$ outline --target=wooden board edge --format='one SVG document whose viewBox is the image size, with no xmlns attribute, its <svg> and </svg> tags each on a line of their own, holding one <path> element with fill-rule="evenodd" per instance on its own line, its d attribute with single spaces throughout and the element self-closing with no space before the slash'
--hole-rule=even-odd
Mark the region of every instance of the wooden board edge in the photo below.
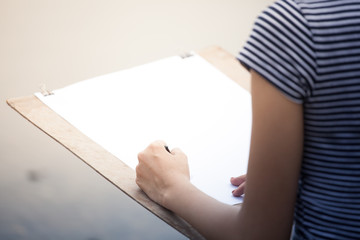
<svg viewBox="0 0 360 240">
<path fill-rule="evenodd" d="M 84 135 L 40 101 L 35 95 L 28 96 L 8 99 L 6 101 L 8 105 L 28 121 L 64 147 L 107 180 L 135 201 L 169 225 L 190 239 L 204 239 L 193 227 L 184 220 L 167 209 L 152 201 L 135 183 L 135 171 L 129 167 L 110 153 Z M 48 131 L 44 125 L 38 122 L 39 109 L 43 110 L 50 114 L 57 119 L 53 123 L 60 121 L 65 121 L 68 128 L 62 130 L 62 134 L 74 134 L 78 135 L 82 138 L 91 145 L 91 149 L 96 153 L 100 153 L 105 159 L 120 163 L 121 162 L 120 168 L 118 163 L 111 167 L 113 171 L 119 170 L 116 177 L 108 173 L 106 174 L 104 169 L 96 166 L 87 159 L 84 158 L 83 153 L 78 151 L 70 144 L 61 140 L 59 136 Z M 31 105 L 36 106 L 32 109 L 23 105 Z M 92 152 L 86 155 L 93 155 Z M 78 136 L 74 139 L 80 138 Z"/>
</svg>

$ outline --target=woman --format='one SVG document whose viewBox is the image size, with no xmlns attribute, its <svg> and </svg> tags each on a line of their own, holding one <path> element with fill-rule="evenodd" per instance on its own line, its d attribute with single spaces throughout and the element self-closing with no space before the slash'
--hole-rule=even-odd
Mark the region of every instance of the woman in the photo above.
<svg viewBox="0 0 360 240">
<path fill-rule="evenodd" d="M 251 86 L 253 115 L 252 134 L 244 201 L 241 208 L 220 203 L 196 189 L 189 181 L 189 171 L 185 154 L 180 149 L 173 149 L 170 154 L 164 147 L 167 143 L 160 141 L 155 142 L 138 155 L 137 177 L 136 182 L 150 198 L 184 218 L 208 239 L 289 239 L 294 222 L 293 239 L 360 239 L 360 1 L 356 0 L 279 0 L 260 15 L 256 22 L 250 38 L 239 55 L 239 60 L 251 73 Z M 231 178 L 232 183 L 240 187 L 232 193 L 237 196 L 243 193 L 245 177 Z"/>
</svg>

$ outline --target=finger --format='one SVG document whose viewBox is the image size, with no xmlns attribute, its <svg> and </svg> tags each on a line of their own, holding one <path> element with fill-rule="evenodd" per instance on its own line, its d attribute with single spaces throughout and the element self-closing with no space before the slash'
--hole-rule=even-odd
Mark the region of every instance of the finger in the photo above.
<svg viewBox="0 0 360 240">
<path fill-rule="evenodd" d="M 232 185 L 233 184 L 235 186 L 239 186 L 241 184 L 246 181 L 246 175 L 247 174 L 236 177 L 231 177 L 230 181 Z"/>
<path fill-rule="evenodd" d="M 171 153 L 171 151 L 167 145 L 164 146 L 167 152 Z"/>
<path fill-rule="evenodd" d="M 233 196 L 238 197 L 239 197 L 244 194 L 245 190 L 245 182 L 242 184 L 232 192 Z"/>
<path fill-rule="evenodd" d="M 144 151 L 140 151 L 142 152 L 139 152 L 137 156 L 138 160 L 139 163 L 145 159 L 145 155 Z"/>
</svg>

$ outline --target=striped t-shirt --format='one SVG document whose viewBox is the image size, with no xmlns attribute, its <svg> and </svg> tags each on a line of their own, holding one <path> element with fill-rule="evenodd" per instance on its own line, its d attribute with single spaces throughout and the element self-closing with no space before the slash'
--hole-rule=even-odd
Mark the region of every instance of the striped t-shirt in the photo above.
<svg viewBox="0 0 360 240">
<path fill-rule="evenodd" d="M 294 102 L 304 105 L 304 151 L 294 219 L 294 239 L 360 239 L 360 0 L 278 0 L 260 15 L 255 23 L 251 36 L 238 57 L 242 64 L 260 74 Z"/>
</svg>

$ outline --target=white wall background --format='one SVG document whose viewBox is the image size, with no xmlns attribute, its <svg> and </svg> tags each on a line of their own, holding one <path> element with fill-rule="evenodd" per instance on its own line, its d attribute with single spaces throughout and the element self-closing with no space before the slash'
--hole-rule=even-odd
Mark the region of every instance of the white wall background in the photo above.
<svg viewBox="0 0 360 240">
<path fill-rule="evenodd" d="M 52 90 L 78 81 L 192 50 L 198 50 L 211 45 L 219 45 L 234 55 L 240 50 L 248 35 L 254 20 L 261 10 L 272 2 L 268 0 L 237 1 L 231 0 L 67 0 L 0 0 L 0 239 L 183 239 L 181 235 L 131 200 L 61 146 L 25 120 L 7 106 L 5 102 L 7 98 L 29 95 L 39 90 L 39 85 L 44 83 Z"/>
</svg>

